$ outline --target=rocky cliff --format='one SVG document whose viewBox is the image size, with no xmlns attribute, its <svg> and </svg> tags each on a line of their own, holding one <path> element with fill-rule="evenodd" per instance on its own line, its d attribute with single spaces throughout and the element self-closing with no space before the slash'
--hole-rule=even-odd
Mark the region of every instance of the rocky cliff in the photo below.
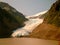
<svg viewBox="0 0 60 45">
<path fill-rule="evenodd" d="M 9 37 L 12 32 L 12 31 L 16 29 L 24 26 L 24 22 L 29 19 L 26 19 L 24 15 L 23 14 L 19 12 L 14 8 L 8 4 L 3 2 L 0 2 L 0 38 L 3 37 Z"/>
</svg>

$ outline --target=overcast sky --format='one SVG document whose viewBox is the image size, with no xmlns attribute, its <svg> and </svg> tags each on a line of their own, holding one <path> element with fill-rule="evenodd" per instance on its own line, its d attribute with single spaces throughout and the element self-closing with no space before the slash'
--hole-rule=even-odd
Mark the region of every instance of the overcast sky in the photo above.
<svg viewBox="0 0 60 45">
<path fill-rule="evenodd" d="M 48 10 L 51 6 L 56 0 L 3 0 L 3 1 L 8 3 L 18 10 L 18 11 L 23 13 L 25 15 L 32 15 L 38 13 L 42 11 Z"/>
</svg>

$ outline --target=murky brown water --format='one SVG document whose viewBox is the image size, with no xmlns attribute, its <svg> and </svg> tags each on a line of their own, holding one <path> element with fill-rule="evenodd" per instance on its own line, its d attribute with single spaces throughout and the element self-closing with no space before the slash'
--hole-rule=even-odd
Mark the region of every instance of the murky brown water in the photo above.
<svg viewBox="0 0 60 45">
<path fill-rule="evenodd" d="M 48 40 L 39 39 L 27 38 L 8 38 L 4 39 L 0 39 L 0 45 L 58 45 L 58 41 Z"/>
</svg>

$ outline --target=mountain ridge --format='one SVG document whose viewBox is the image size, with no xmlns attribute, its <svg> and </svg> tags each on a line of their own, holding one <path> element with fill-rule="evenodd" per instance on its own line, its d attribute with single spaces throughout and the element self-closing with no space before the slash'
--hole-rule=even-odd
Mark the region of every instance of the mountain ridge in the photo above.
<svg viewBox="0 0 60 45">
<path fill-rule="evenodd" d="M 48 11 L 48 12 L 43 15 L 45 15 L 43 23 L 36 27 L 30 35 L 29 37 L 34 38 L 46 39 L 51 40 L 60 40 L 60 0 L 57 0 L 51 7 Z"/>
<path fill-rule="evenodd" d="M 21 13 L 19 12 L 14 8 L 7 3 L 3 2 L 0 2 L 0 38 L 7 37 L 9 37 L 13 31 L 13 30 L 17 30 L 15 29 L 20 28 L 24 26 L 25 24 L 23 23 L 29 19 L 25 18 L 25 16 Z"/>
</svg>

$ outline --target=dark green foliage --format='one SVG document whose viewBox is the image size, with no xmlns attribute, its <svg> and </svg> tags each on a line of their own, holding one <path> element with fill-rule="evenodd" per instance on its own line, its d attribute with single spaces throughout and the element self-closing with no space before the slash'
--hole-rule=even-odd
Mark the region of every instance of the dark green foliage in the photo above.
<svg viewBox="0 0 60 45">
<path fill-rule="evenodd" d="M 46 22 L 60 27 L 60 0 L 57 0 L 52 6 L 48 12 L 46 14 L 45 20 Z"/>
<path fill-rule="evenodd" d="M 16 29 L 24 26 L 25 25 L 24 22 L 28 20 L 28 18 L 27 20 L 23 14 L 18 12 L 17 10 L 10 6 L 6 3 L 2 2 L 0 2 L 0 38 L 7 37 L 9 37 L 11 35 L 12 31 Z"/>
</svg>

